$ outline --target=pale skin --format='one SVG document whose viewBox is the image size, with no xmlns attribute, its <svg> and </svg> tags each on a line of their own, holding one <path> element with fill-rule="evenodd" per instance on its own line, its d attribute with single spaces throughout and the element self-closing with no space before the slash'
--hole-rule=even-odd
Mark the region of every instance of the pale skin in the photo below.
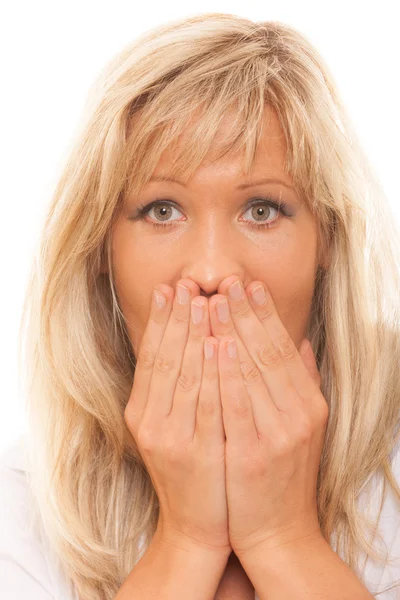
<svg viewBox="0 0 400 600">
<path fill-rule="evenodd" d="M 266 283 L 280 318 L 298 351 L 307 331 L 318 263 L 317 224 L 306 203 L 293 188 L 293 181 L 283 168 L 286 151 L 285 139 L 275 112 L 265 108 L 265 132 L 261 140 L 251 174 L 245 178 L 242 171 L 242 156 L 230 156 L 216 162 L 204 162 L 186 186 L 171 182 L 150 181 L 139 197 L 127 199 L 126 213 L 121 215 L 113 230 L 113 251 L 116 287 L 122 311 L 128 323 L 128 332 L 136 357 L 149 316 L 152 291 L 157 284 L 165 283 L 175 290 L 178 283 L 185 285 L 190 291 L 192 299 L 201 295 L 209 298 L 208 307 L 213 328 L 207 334 L 218 337 L 218 318 L 216 306 L 227 294 L 227 278 L 240 279 L 245 288 L 256 281 Z M 230 598 L 232 591 L 241 591 L 244 598 L 254 599 L 254 587 L 236 556 L 232 553 L 217 593 L 219 599 Z M 140 202 L 148 204 L 158 198 L 164 199 L 139 220 L 130 220 Z M 261 198 L 267 195 L 286 203 L 291 216 L 282 215 Z M 153 175 L 166 175 L 174 157 L 173 153 L 164 153 Z M 276 178 L 282 182 L 264 183 L 241 189 L 236 186 L 265 178 Z M 170 222 L 170 227 L 154 227 L 151 223 Z M 270 228 L 255 228 L 256 223 L 272 223 Z M 253 208 L 247 203 L 256 197 L 260 200 Z M 230 122 L 228 118 L 221 130 L 221 136 Z M 175 203 L 169 206 L 167 200 Z"/>
</svg>

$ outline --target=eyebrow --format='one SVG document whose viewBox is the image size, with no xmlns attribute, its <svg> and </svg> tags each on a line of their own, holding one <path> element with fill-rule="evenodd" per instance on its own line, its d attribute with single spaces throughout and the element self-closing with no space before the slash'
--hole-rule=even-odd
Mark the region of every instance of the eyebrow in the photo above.
<svg viewBox="0 0 400 600">
<path fill-rule="evenodd" d="M 235 189 L 241 190 L 258 185 L 268 183 L 278 183 L 290 189 L 294 188 L 286 182 L 278 178 L 264 178 L 254 181 L 245 183 L 238 185 Z M 185 184 L 177 179 L 164 176 L 152 176 L 148 181 L 153 181 L 162 182 L 169 181 L 180 185 L 185 187 Z"/>
</svg>

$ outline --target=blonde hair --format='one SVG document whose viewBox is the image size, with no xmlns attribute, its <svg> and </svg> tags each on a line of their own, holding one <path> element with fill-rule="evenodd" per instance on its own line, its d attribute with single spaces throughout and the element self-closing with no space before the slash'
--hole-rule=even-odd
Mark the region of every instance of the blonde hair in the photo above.
<svg viewBox="0 0 400 600">
<path fill-rule="evenodd" d="M 398 428 L 400 389 L 399 235 L 383 191 L 358 142 L 327 66 L 308 40 L 296 30 L 280 22 L 255 22 L 229 14 L 207 13 L 162 25 L 138 37 L 108 63 L 91 88 L 84 112 L 45 219 L 26 294 L 20 333 L 25 342 L 20 369 L 27 369 L 26 396 L 29 430 L 29 481 L 44 531 L 67 579 L 82 600 L 111 600 L 150 542 L 157 525 L 159 506 L 154 487 L 124 420 L 124 410 L 131 392 L 136 360 L 114 286 L 111 246 L 112 229 L 128 194 L 138 194 L 152 174 L 164 150 L 183 132 L 190 132 L 171 176 L 190 177 L 215 145 L 215 136 L 228 108 L 235 111 L 234 136 L 221 142 L 219 155 L 244 147 L 246 170 L 250 169 L 260 134 L 265 104 L 276 110 L 287 141 L 286 166 L 297 189 L 318 220 L 320 256 L 330 256 L 329 267 L 318 269 L 308 334 L 318 361 L 322 381 L 321 389 L 330 411 L 320 466 L 317 495 L 321 532 L 330 544 L 335 534 L 345 561 L 362 578 L 357 559 L 359 549 L 384 562 L 387 557 L 371 543 L 378 527 L 357 509 L 355 499 L 374 473 L 380 470 L 400 501 L 400 490 L 392 473 L 390 458 Z"/>
</svg>

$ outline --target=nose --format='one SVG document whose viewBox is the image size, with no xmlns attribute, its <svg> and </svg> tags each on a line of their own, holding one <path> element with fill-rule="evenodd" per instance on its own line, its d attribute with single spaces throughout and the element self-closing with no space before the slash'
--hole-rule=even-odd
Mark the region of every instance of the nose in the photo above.
<svg viewBox="0 0 400 600">
<path fill-rule="evenodd" d="M 206 293 L 203 289 L 200 289 L 200 295 L 206 297 L 207 299 L 211 298 L 211 296 L 219 292 L 215 291 L 211 294 Z"/>
<path fill-rule="evenodd" d="M 215 225 L 211 233 L 208 227 L 203 228 L 190 238 L 190 247 L 183 243 L 181 250 L 186 264 L 181 270 L 181 278 L 188 278 L 198 285 L 200 295 L 208 299 L 219 292 L 219 286 L 227 277 L 236 276 L 245 283 L 245 277 L 244 258 L 246 254 L 243 248 L 238 246 L 238 239 L 230 239 L 226 227 L 217 227 Z"/>
</svg>

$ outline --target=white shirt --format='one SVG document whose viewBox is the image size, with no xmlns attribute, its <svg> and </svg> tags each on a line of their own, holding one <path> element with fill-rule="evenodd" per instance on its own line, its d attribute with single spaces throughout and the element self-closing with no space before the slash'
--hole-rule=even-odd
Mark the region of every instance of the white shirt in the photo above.
<svg viewBox="0 0 400 600">
<path fill-rule="evenodd" d="M 30 527 L 28 518 L 29 490 L 26 479 L 26 469 L 24 457 L 24 435 L 0 454 L 0 597 L 6 600 L 80 600 L 72 592 L 57 567 L 57 561 L 46 542 L 45 536 L 34 532 Z M 380 531 L 389 550 L 389 555 L 393 560 L 393 564 L 384 568 L 368 559 L 364 572 L 368 589 L 372 594 L 379 588 L 394 583 L 395 579 L 400 579 L 400 506 L 390 488 L 387 493 L 379 523 Z M 383 479 L 375 473 L 368 482 L 373 486 L 370 505 L 366 503 L 366 493 L 369 485 L 364 487 L 357 500 L 371 516 L 377 514 Z M 395 480 L 400 486 L 400 439 L 391 455 Z M 375 596 L 378 600 L 400 600 L 400 587 Z M 260 599 L 255 593 L 255 600 Z M 338 554 L 343 558 L 339 550 Z"/>
</svg>

